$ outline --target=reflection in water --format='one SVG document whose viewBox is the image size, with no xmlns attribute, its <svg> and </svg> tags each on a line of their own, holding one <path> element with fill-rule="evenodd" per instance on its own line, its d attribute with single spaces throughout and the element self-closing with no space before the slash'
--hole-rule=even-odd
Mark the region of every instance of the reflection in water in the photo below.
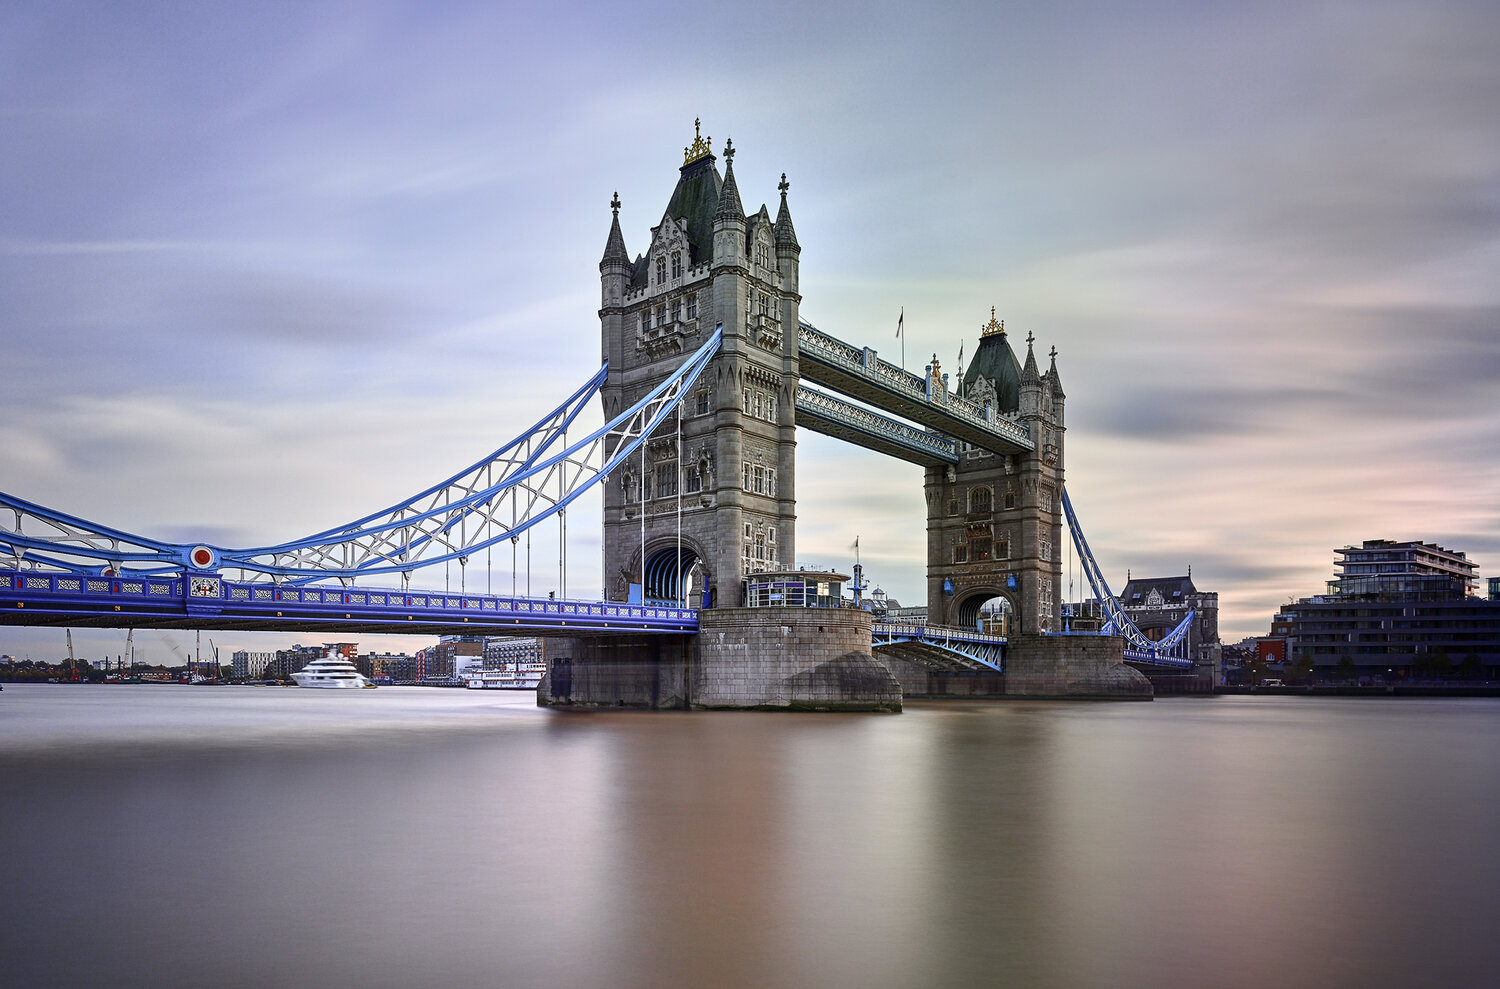
<svg viewBox="0 0 1500 989">
<path fill-rule="evenodd" d="M 709 986 L 1379 986 L 1495 984 L 1500 965 L 1491 922 L 1500 903 L 1500 702 L 1268 698 L 1168 699 L 1149 704 L 917 703 L 901 715 L 569 714 L 537 710 L 527 695 L 389 688 L 330 698 L 327 692 L 239 688 L 26 686 L 0 693 L 0 824 L 5 834 L 0 949 L 10 985 Z"/>
</svg>

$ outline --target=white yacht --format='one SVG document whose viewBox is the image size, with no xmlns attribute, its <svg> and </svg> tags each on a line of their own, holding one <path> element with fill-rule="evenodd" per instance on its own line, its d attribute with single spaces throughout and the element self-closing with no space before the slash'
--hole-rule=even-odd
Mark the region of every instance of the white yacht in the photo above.
<svg viewBox="0 0 1500 989">
<path fill-rule="evenodd" d="M 373 687 L 369 679 L 358 672 L 352 662 L 334 651 L 330 651 L 322 658 L 311 662 L 302 670 L 291 675 L 299 687 L 329 688 L 350 688 Z"/>
</svg>

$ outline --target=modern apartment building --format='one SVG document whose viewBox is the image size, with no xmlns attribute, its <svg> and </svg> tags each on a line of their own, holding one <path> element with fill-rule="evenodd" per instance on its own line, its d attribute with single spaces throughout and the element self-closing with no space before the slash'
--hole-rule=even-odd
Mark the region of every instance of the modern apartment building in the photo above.
<svg viewBox="0 0 1500 989">
<path fill-rule="evenodd" d="M 1272 621 L 1273 639 L 1284 641 L 1286 661 L 1293 666 L 1311 664 L 1314 678 L 1366 677 L 1390 680 L 1461 676 L 1467 679 L 1500 679 L 1500 582 L 1490 580 L 1490 594 L 1483 599 L 1475 594 L 1477 566 L 1462 553 L 1419 541 L 1370 540 L 1336 550 L 1335 577 L 1327 583 L 1328 593 L 1283 606 Z"/>
</svg>

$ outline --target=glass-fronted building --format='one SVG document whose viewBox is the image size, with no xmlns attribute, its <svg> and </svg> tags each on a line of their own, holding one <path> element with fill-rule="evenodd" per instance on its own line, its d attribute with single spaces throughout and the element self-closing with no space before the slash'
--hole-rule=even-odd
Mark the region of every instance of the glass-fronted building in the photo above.
<svg viewBox="0 0 1500 989">
<path fill-rule="evenodd" d="M 1500 587 L 1491 579 L 1489 596 L 1474 595 L 1476 566 L 1463 554 L 1430 543 L 1371 540 L 1336 551 L 1335 576 L 1328 584 L 1328 593 L 1283 606 L 1273 621 L 1273 633 L 1285 638 L 1287 661 L 1295 666 L 1311 664 L 1314 678 L 1325 679 L 1352 675 L 1374 679 L 1500 679 Z"/>
</svg>

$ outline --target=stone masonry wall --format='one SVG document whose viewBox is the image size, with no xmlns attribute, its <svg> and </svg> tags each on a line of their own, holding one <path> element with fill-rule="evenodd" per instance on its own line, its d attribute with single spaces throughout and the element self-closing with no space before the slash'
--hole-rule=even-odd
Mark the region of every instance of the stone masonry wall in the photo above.
<svg viewBox="0 0 1500 989">
<path fill-rule="evenodd" d="M 1115 636 L 1078 635 L 1011 636 L 1007 647 L 1006 670 L 1006 693 L 1008 697 L 1097 699 L 1152 699 L 1153 691 L 1149 680 L 1142 673 L 1123 663 L 1123 639 Z"/>
<path fill-rule="evenodd" d="M 686 709 L 689 705 L 689 670 L 693 646 L 693 636 L 659 636 L 551 638 L 543 642 L 548 671 L 538 687 L 538 706 L 572 708 L 621 707 L 651 709 Z"/>
<path fill-rule="evenodd" d="M 548 671 L 538 689 L 539 706 L 566 708 L 632 708 L 645 709 L 738 708 L 849 711 L 900 711 L 901 685 L 871 654 L 870 614 L 852 609 L 763 608 L 702 610 L 699 636 L 628 636 L 545 640 Z"/>
<path fill-rule="evenodd" d="M 1048 636 L 1012 636 L 1007 647 L 1006 673 L 938 670 L 923 662 L 920 654 L 898 646 L 882 647 L 877 657 L 900 681 L 905 699 L 971 698 L 1050 699 L 1152 699 L 1154 692 L 1150 682 L 1143 674 L 1123 662 L 1123 641 L 1119 637 L 1052 635 Z"/>
<path fill-rule="evenodd" d="M 693 672 L 692 706 L 702 708 L 780 708 L 814 710 L 901 710 L 901 686 L 871 653 L 871 618 L 868 612 L 848 609 L 762 608 L 709 609 L 701 612 L 697 663 Z"/>
</svg>

